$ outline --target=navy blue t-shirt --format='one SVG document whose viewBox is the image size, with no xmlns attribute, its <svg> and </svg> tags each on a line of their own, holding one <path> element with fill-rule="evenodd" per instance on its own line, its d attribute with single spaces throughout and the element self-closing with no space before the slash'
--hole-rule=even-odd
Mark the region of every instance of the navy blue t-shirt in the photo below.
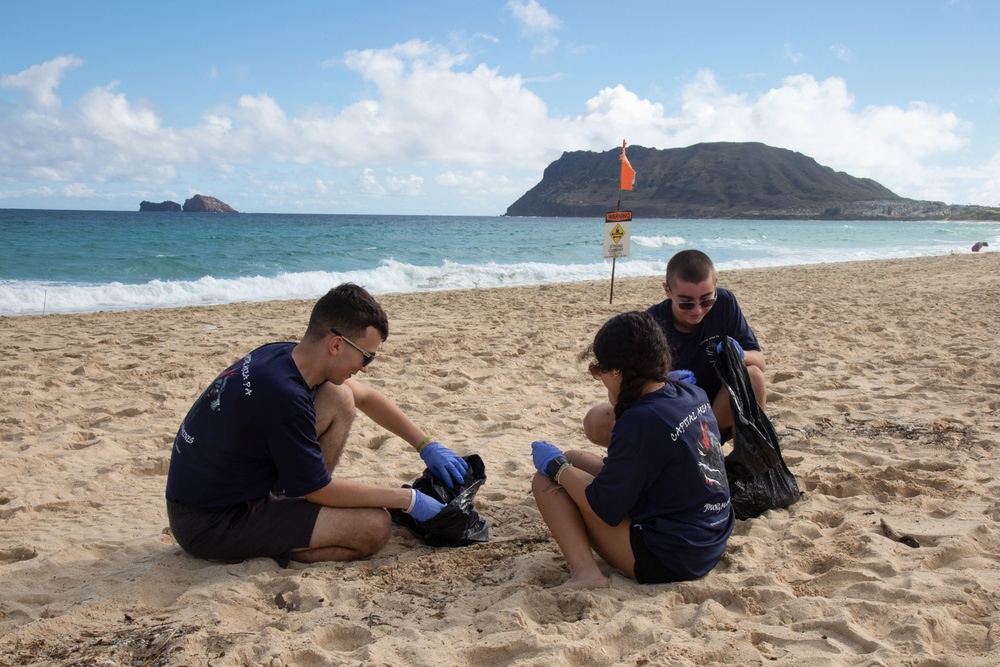
<svg viewBox="0 0 1000 667">
<path fill-rule="evenodd" d="M 724 551 L 735 522 L 716 421 L 704 391 L 692 384 L 668 382 L 662 389 L 644 395 L 616 421 L 603 468 L 586 490 L 586 496 L 593 510 L 604 521 L 613 527 L 627 517 L 643 531 L 646 547 L 675 573 L 693 578 L 701 577 L 714 567 Z"/>
<path fill-rule="evenodd" d="M 307 386 L 290 354 L 296 343 L 272 343 L 256 349 L 221 373 L 192 406 L 182 423 L 174 442 L 166 487 L 167 501 L 209 509 L 216 509 L 266 497 L 279 480 L 287 496 L 302 496 L 328 485 L 330 479 L 316 435 L 314 389 Z"/>
<path fill-rule="evenodd" d="M 674 327 L 672 312 L 672 299 L 667 299 L 648 308 L 647 312 L 658 322 L 667 338 L 673 358 L 673 368 L 690 370 L 694 373 L 697 385 L 704 389 L 710 401 L 714 400 L 722 386 L 711 363 L 716 345 L 728 336 L 736 340 L 744 350 L 761 350 L 759 342 L 745 319 L 734 295 L 727 289 L 717 287 L 717 301 L 692 333 L 681 332 Z"/>
</svg>

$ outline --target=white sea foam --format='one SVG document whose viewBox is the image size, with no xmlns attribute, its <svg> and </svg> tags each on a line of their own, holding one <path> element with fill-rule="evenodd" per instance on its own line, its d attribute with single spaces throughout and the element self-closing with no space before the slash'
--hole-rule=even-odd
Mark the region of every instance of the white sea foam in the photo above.
<svg viewBox="0 0 1000 667">
<path fill-rule="evenodd" d="M 413 220 L 381 217 L 363 221 L 323 220 L 299 216 L 245 216 L 235 223 L 214 221 L 210 235 L 199 226 L 148 226 L 124 213 L 111 221 L 96 213 L 78 212 L 85 225 L 54 224 L 46 212 L 38 212 L 31 226 L 13 222 L 7 228 L 0 249 L 0 315 L 139 309 L 287 299 L 314 299 L 341 281 L 357 282 L 376 294 L 453 289 L 487 288 L 584 280 L 610 280 L 612 261 L 601 260 L 600 225 L 592 221 L 440 218 Z M 632 226 L 631 255 L 615 262 L 616 277 L 661 276 L 671 254 L 686 247 L 707 251 L 720 270 L 965 253 L 975 241 L 985 240 L 1000 250 L 1000 226 L 996 223 L 939 223 L 739 221 L 642 221 Z M 116 242 L 123 230 L 133 235 L 124 246 Z M 87 248 L 80 247 L 80 228 L 87 229 Z M 355 238 L 379 239 L 354 248 Z"/>
<path fill-rule="evenodd" d="M 48 282 L 8 280 L 0 282 L 0 313 L 9 315 L 123 310 L 218 304 L 245 301 L 261 301 L 316 298 L 337 284 L 350 281 L 362 285 L 375 294 L 458 289 L 500 287 L 610 278 L 611 263 L 560 265 L 537 263 L 465 265 L 447 261 L 437 266 L 418 266 L 385 259 L 375 269 L 341 272 L 320 272 L 286 273 L 271 277 L 218 278 L 207 276 L 195 281 L 169 281 L 155 280 L 139 284 L 57 284 Z M 616 266 L 616 276 L 627 277 L 658 274 L 663 268 L 660 262 L 621 262 Z"/>
<path fill-rule="evenodd" d="M 655 249 L 664 248 L 673 248 L 683 246 L 686 242 L 683 237 L 675 236 L 667 236 L 661 235 L 653 236 L 633 235 L 631 238 L 631 243 L 638 246 Z"/>
</svg>

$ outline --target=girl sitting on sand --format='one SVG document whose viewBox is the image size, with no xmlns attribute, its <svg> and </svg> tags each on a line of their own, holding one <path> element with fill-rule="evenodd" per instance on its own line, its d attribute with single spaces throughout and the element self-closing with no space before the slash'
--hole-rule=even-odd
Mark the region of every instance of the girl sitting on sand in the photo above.
<svg viewBox="0 0 1000 667">
<path fill-rule="evenodd" d="M 568 563 L 571 578 L 557 589 L 609 587 L 609 581 L 596 562 L 594 550 L 605 562 L 639 583 L 661 583 L 696 579 L 708 573 L 721 558 L 734 522 L 718 429 L 707 395 L 695 385 L 688 371 L 670 371 L 671 359 L 667 342 L 658 324 L 645 312 L 628 312 L 613 317 L 603 325 L 580 359 L 594 358 L 588 370 L 606 386 L 616 419 L 606 458 L 574 449 L 564 453 L 548 442 L 532 442 L 533 463 L 538 471 L 531 487 L 539 510 Z"/>
</svg>

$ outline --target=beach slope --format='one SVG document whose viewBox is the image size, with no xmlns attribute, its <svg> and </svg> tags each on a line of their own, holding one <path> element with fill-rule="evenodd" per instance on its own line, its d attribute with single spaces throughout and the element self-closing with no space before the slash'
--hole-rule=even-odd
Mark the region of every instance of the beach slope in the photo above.
<svg viewBox="0 0 1000 667">
<path fill-rule="evenodd" d="M 312 302 L 297 301 L 123 312 L 0 318 L 0 666 L 27 665 L 397 665 L 437 667 L 444 665 L 994 665 L 1000 650 L 1000 347 L 994 335 L 1000 318 L 1000 253 L 723 272 L 719 283 L 735 291 L 768 356 L 769 411 L 804 496 L 795 506 L 738 524 L 722 562 L 702 581 L 646 587 L 614 574 L 610 591 L 551 593 L 545 589 L 566 579 L 566 568 L 530 497 L 530 441 L 544 438 L 564 447 L 584 447 L 579 420 L 605 394 L 576 357 L 602 322 L 619 311 L 644 308 L 662 297 L 659 278 L 617 280 L 612 305 L 607 282 L 380 296 L 393 332 L 364 380 L 381 389 L 431 433 L 460 454 L 480 454 L 489 475 L 475 502 L 492 529 L 490 542 L 456 549 L 432 549 L 399 528 L 383 552 L 366 561 L 280 569 L 268 559 L 218 566 L 186 557 L 170 536 L 162 494 L 174 432 L 192 401 L 219 371 L 262 342 L 299 338 Z M 392 487 L 410 482 L 424 469 L 420 459 L 403 443 L 360 416 L 337 475 Z"/>
</svg>

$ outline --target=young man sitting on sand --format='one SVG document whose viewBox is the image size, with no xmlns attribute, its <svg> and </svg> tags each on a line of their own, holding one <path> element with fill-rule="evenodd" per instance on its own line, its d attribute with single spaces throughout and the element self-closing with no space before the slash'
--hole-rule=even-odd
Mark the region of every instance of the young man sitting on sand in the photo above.
<svg viewBox="0 0 1000 667">
<path fill-rule="evenodd" d="M 766 403 L 765 357 L 732 292 L 717 286 L 717 275 L 711 259 L 701 251 L 691 249 L 678 252 L 668 262 L 663 290 L 668 298 L 646 310 L 663 329 L 669 344 L 675 368 L 689 370 L 694 376 L 694 383 L 705 391 L 712 403 L 712 409 L 724 441 L 730 438 L 733 421 L 728 394 L 718 378 L 712 365 L 712 360 L 721 343 L 729 336 L 740 345 L 757 402 L 763 408 Z M 589 410 L 584 420 L 584 432 L 591 442 L 606 447 L 610 441 L 612 428 L 615 422 L 613 407 L 610 403 L 603 403 Z"/>
<path fill-rule="evenodd" d="M 167 510 L 172 533 L 180 546 L 191 555 L 213 561 L 236 562 L 255 557 L 270 557 L 286 568 L 290 560 L 305 562 L 353 560 L 375 554 L 391 537 L 391 519 L 385 508 L 400 508 L 419 521 L 431 520 L 445 505 L 414 489 L 381 487 L 330 477 L 343 451 L 357 409 L 413 446 L 435 476 L 450 487 L 463 482 L 469 466 L 463 459 L 428 436 L 381 393 L 354 380 L 354 374 L 365 371 L 388 335 L 388 320 L 380 305 L 362 288 L 349 283 L 333 288 L 315 304 L 304 337 L 297 343 L 272 343 L 255 349 L 223 372 L 198 398 L 182 422 L 174 442 L 166 487 Z"/>
</svg>

